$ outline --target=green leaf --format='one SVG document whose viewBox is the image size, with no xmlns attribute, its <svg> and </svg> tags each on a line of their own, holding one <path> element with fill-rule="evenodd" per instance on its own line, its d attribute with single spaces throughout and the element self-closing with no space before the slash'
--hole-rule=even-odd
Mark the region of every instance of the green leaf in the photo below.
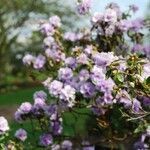
<svg viewBox="0 0 150 150">
<path fill-rule="evenodd" d="M 146 80 L 146 84 L 148 84 L 149 86 L 150 82 L 150 75 Z"/>
</svg>

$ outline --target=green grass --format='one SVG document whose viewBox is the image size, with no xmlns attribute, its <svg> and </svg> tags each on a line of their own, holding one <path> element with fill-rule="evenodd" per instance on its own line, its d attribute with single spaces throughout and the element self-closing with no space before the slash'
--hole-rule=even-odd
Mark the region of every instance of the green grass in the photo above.
<svg viewBox="0 0 150 150">
<path fill-rule="evenodd" d="M 12 92 L 1 94 L 0 95 L 0 105 L 16 105 L 20 104 L 25 101 L 31 101 L 33 100 L 33 96 L 34 92 L 38 91 L 39 90 L 43 90 L 43 87 L 37 86 L 39 87 L 35 87 L 26 89 L 20 89 Z"/>
</svg>

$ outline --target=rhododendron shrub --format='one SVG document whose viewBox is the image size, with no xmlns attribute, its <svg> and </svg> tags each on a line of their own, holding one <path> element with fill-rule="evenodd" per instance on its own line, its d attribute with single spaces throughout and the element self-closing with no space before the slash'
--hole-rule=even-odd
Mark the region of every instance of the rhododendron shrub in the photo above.
<svg viewBox="0 0 150 150">
<path fill-rule="evenodd" d="M 44 36 L 43 43 L 44 50 L 38 55 L 26 54 L 23 59 L 23 63 L 27 66 L 36 70 L 47 77 L 42 83 L 51 98 L 43 91 L 37 91 L 33 96 L 33 103 L 25 102 L 19 107 L 15 114 L 15 120 L 22 125 L 26 121 L 31 121 L 33 134 L 38 133 L 35 137 L 36 146 L 54 150 L 65 149 L 69 150 L 74 149 L 94 149 L 94 146 L 106 144 L 113 148 L 130 141 L 132 145 L 132 149 L 144 150 L 149 149 L 150 135 L 150 62 L 148 58 L 150 50 L 147 45 L 143 46 L 143 39 L 144 35 L 142 31 L 146 28 L 146 21 L 142 19 L 135 19 L 133 20 L 129 17 L 138 10 L 138 7 L 130 4 L 128 12 L 122 12 L 117 3 L 111 3 L 106 6 L 104 12 L 96 12 L 91 18 L 91 25 L 90 29 L 78 30 L 78 32 L 71 32 L 63 33 L 61 29 L 61 19 L 57 16 L 53 16 L 45 23 L 40 25 L 40 30 Z M 80 0 L 77 5 L 77 10 L 80 15 L 86 15 L 90 13 L 91 0 Z M 23 142 L 28 139 L 29 132 L 22 128 L 15 132 L 16 143 L 14 145 L 19 141 Z M 70 127 L 74 130 L 82 125 L 86 132 L 80 133 L 80 129 L 71 134 L 67 133 L 67 123 L 72 122 Z M 79 126 L 75 127 L 75 123 L 84 118 L 85 122 Z M 67 117 L 70 114 L 72 114 L 71 118 Z"/>
</svg>

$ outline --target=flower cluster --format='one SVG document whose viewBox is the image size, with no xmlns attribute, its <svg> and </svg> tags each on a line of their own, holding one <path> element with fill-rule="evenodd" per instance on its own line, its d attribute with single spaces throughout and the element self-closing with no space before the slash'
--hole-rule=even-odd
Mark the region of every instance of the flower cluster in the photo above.
<svg viewBox="0 0 150 150">
<path fill-rule="evenodd" d="M 96 12 L 91 18 L 91 29 L 79 32 L 71 32 L 63 33 L 61 30 L 61 19 L 57 16 L 50 17 L 48 22 L 41 24 L 41 31 L 45 37 L 43 41 L 44 49 L 44 53 L 40 54 L 36 57 L 29 54 L 25 55 L 22 62 L 26 65 L 31 66 L 35 69 L 48 72 L 48 75 L 46 80 L 42 82 L 51 97 L 51 101 L 49 101 L 46 93 L 42 91 L 36 92 L 33 97 L 35 103 L 23 102 L 14 115 L 17 122 L 22 123 L 27 120 L 38 121 L 38 125 L 41 131 L 40 133 L 38 145 L 49 148 L 53 150 L 65 149 L 69 150 L 78 148 L 79 149 L 94 149 L 94 146 L 101 141 L 93 142 L 92 137 L 87 137 L 87 135 L 95 135 L 93 132 L 81 136 L 80 142 L 77 142 L 79 137 L 65 135 L 65 125 L 67 124 L 64 118 L 67 113 L 74 114 L 75 120 L 81 116 L 76 117 L 76 115 L 88 115 L 89 119 L 95 118 L 93 125 L 87 132 L 92 131 L 96 128 L 96 137 L 100 132 L 101 134 L 100 139 L 105 137 L 107 141 L 115 141 L 119 136 L 124 137 L 129 137 L 131 133 L 135 133 L 135 138 L 142 134 L 141 139 L 133 145 L 135 149 L 140 149 L 149 148 L 148 141 L 150 140 L 149 131 L 150 99 L 150 62 L 148 58 L 145 57 L 149 55 L 149 46 L 142 46 L 143 37 L 142 30 L 145 26 L 145 21 L 142 19 L 129 20 L 130 11 L 135 13 L 139 8 L 134 5 L 130 5 L 128 13 L 122 12 L 118 5 L 115 3 L 111 3 L 106 6 L 104 13 Z M 91 0 L 83 0 L 78 3 L 77 7 L 79 14 L 84 15 L 89 12 L 91 4 Z M 23 129 L 19 129 L 14 136 L 21 141 L 25 141 L 27 137 L 27 132 Z M 86 125 L 87 129 L 89 126 L 89 121 Z M 129 38 L 131 42 L 128 44 Z M 89 111 L 87 113 L 83 111 Z"/>
</svg>

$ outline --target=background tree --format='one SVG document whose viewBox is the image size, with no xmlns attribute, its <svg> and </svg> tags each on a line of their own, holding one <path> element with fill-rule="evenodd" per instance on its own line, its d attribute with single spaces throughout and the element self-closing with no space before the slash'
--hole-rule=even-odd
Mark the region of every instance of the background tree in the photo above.
<svg viewBox="0 0 150 150">
<path fill-rule="evenodd" d="M 23 72 L 24 68 L 22 68 L 22 66 L 20 62 L 22 60 L 16 59 L 16 56 L 20 59 L 21 55 L 15 55 L 17 54 L 21 54 L 28 50 L 31 50 L 35 52 L 41 49 L 40 35 L 36 32 L 37 26 L 41 20 L 45 20 L 49 17 L 55 14 L 59 15 L 62 20 L 62 23 L 67 25 L 63 27 L 64 30 L 68 28 L 68 27 L 72 27 L 73 28 L 75 20 L 79 17 L 73 12 L 75 12 L 72 8 L 68 1 L 60 0 L 5 0 L 0 0 L 0 71 L 0 83 L 5 83 L 8 79 L 9 75 L 13 75 L 14 76 L 19 75 L 18 72 L 23 71 L 20 75 L 21 77 L 26 74 Z"/>
</svg>

